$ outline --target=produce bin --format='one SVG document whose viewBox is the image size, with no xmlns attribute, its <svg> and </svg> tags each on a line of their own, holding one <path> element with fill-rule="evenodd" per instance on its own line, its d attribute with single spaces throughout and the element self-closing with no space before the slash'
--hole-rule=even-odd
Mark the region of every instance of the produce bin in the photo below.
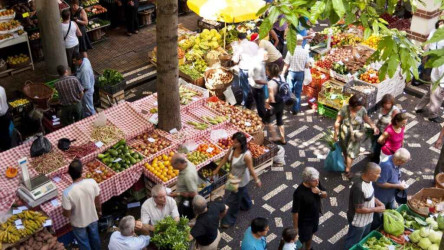
<svg viewBox="0 0 444 250">
<path fill-rule="evenodd" d="M 333 109 L 318 102 L 318 113 L 323 116 L 334 119 L 336 119 L 338 112 L 338 110 Z"/>
<path fill-rule="evenodd" d="M 126 80 L 124 80 L 119 83 L 114 85 L 108 86 L 110 85 L 106 85 L 102 87 L 99 88 L 101 89 L 105 92 L 111 95 L 112 95 L 120 91 L 125 89 L 126 84 Z"/>
<path fill-rule="evenodd" d="M 265 139 L 263 145 L 269 149 L 270 150 L 261 155 L 257 158 L 253 158 L 253 166 L 258 166 L 272 158 L 276 155 L 279 149 L 278 149 L 277 145 Z"/>
<path fill-rule="evenodd" d="M 340 74 L 334 71 L 335 70 L 330 70 L 330 76 L 335 79 L 342 82 L 347 83 L 353 79 L 353 76 L 351 74 L 345 75 Z"/>
<path fill-rule="evenodd" d="M 407 204 L 410 209 L 414 212 L 424 217 L 428 217 L 430 210 L 428 207 L 426 207 L 415 205 L 415 200 L 421 200 L 429 198 L 434 198 L 443 199 L 444 197 L 444 189 L 436 188 L 423 188 L 409 199 Z"/>
<path fill-rule="evenodd" d="M 211 183 L 212 184 L 199 191 L 199 194 L 203 196 L 203 197 L 207 197 L 214 190 L 222 186 L 226 183 L 228 177 L 228 173 L 223 169 L 221 168 L 219 171 L 219 178 L 216 180 L 212 180 L 208 178 L 207 177 L 206 179 L 202 173 L 205 169 L 209 169 L 212 171 L 217 168 L 216 162 L 212 162 L 207 165 L 198 171 L 198 174 L 200 178 Z"/>
<path fill-rule="evenodd" d="M 354 80 L 349 82 L 344 86 L 344 92 L 350 94 L 354 95 L 357 94 L 361 94 L 365 99 L 364 103 L 364 107 L 368 110 L 372 108 L 377 105 L 376 104 L 377 89 L 375 86 L 364 83 L 365 82 L 357 81 Z M 356 89 L 352 87 L 357 87 L 362 89 Z"/>
<path fill-rule="evenodd" d="M 412 216 L 420 218 L 424 220 L 426 219 L 422 216 L 412 211 L 406 204 L 403 204 L 397 208 L 396 211 L 398 211 L 400 213 L 404 211 L 408 212 L 406 213 Z"/>
<path fill-rule="evenodd" d="M 358 245 L 362 248 L 360 249 L 369 249 L 365 247 L 364 246 L 364 245 L 370 238 L 375 237 L 378 239 L 379 239 L 384 236 L 379 232 L 375 230 L 372 231 L 360 241 Z M 394 243 L 390 238 L 390 240 L 395 247 L 398 244 Z"/>
</svg>

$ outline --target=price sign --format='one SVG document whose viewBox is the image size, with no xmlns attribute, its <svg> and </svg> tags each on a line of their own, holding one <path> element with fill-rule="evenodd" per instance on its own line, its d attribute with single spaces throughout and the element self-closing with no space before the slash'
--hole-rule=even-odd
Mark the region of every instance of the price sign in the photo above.
<svg viewBox="0 0 444 250">
<path fill-rule="evenodd" d="M 154 102 L 154 106 L 158 106 L 158 102 L 156 102 L 158 101 Z"/>
<path fill-rule="evenodd" d="M 368 76 L 372 77 L 376 77 L 376 74 L 373 73 Z"/>
<path fill-rule="evenodd" d="M 325 79 L 327 77 L 323 74 L 321 74 L 320 77 L 321 79 Z"/>
<path fill-rule="evenodd" d="M 177 129 L 175 128 L 171 129 L 169 132 L 171 133 L 169 134 L 174 134 L 178 133 Z"/>
<path fill-rule="evenodd" d="M 61 180 L 61 178 L 57 176 L 52 179 L 52 180 L 57 183 L 59 183 Z"/>
<path fill-rule="evenodd" d="M 344 65 L 342 61 L 339 61 L 338 64 L 340 65 Z"/>
<path fill-rule="evenodd" d="M 337 95 L 335 94 L 331 94 L 330 99 L 332 100 L 336 99 Z"/>
<path fill-rule="evenodd" d="M 117 159 L 112 162 L 114 163 L 119 162 L 123 159 L 120 158 L 117 158 Z"/>
<path fill-rule="evenodd" d="M 19 219 L 15 221 L 15 225 L 18 226 L 23 224 L 21 219 Z"/>
<path fill-rule="evenodd" d="M 155 142 L 155 139 L 151 138 L 146 139 L 151 143 Z"/>
<path fill-rule="evenodd" d="M 207 149 L 206 152 L 209 153 L 213 152 L 214 148 L 211 147 Z"/>
<path fill-rule="evenodd" d="M 97 148 L 101 148 L 104 144 L 103 142 L 99 141 L 95 143 L 95 144 Z"/>
<path fill-rule="evenodd" d="M 251 125 L 251 123 L 249 122 L 245 122 L 245 126 L 250 127 Z"/>
<path fill-rule="evenodd" d="M 97 169 L 95 169 L 95 172 L 101 174 L 103 172 L 101 170 Z"/>
<path fill-rule="evenodd" d="M 22 17 L 25 18 L 29 17 L 29 12 L 26 12 L 22 14 Z"/>
</svg>

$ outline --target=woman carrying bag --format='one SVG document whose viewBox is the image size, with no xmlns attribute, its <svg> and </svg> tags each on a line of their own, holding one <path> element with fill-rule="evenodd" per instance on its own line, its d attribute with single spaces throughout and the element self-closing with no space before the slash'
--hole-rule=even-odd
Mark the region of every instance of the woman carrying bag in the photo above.
<svg viewBox="0 0 444 250">
<path fill-rule="evenodd" d="M 227 182 L 227 188 L 230 192 L 229 196 L 227 199 L 226 203 L 229 207 L 227 214 L 222 220 L 221 227 L 226 228 L 233 226 L 235 223 L 239 210 L 247 211 L 251 208 L 252 202 L 248 194 L 247 185 L 250 180 L 250 174 L 252 175 L 257 186 L 261 187 L 261 182 L 254 170 L 252 156 L 247 147 L 247 141 L 245 136 L 242 132 L 237 132 L 232 136 L 233 144 L 232 148 L 228 152 L 213 173 L 215 176 L 219 171 L 220 169 L 227 161 L 231 163 L 231 170 Z"/>
</svg>

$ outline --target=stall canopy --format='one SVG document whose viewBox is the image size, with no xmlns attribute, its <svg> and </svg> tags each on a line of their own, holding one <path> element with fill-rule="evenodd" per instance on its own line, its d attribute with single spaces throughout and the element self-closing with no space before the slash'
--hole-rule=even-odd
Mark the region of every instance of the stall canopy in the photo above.
<svg viewBox="0 0 444 250">
<path fill-rule="evenodd" d="M 228 23 L 243 22 L 253 20 L 257 18 L 256 13 L 267 3 L 262 0 L 241 0 L 243 1 L 235 0 L 188 0 L 187 4 L 190 9 L 197 14 L 202 17 L 206 19 Z"/>
</svg>

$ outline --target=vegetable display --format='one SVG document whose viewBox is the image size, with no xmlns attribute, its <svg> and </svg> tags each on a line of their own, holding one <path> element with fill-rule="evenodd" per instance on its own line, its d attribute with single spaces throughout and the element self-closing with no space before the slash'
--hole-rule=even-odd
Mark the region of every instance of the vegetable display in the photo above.
<svg viewBox="0 0 444 250">
<path fill-rule="evenodd" d="M 232 73 L 226 70 L 219 68 L 215 69 L 211 69 L 206 78 L 206 87 L 210 89 L 214 89 L 218 87 L 220 85 L 224 85 L 231 82 L 233 78 L 234 77 Z"/>
<path fill-rule="evenodd" d="M 136 137 L 136 139 L 141 140 L 136 143 L 132 145 L 136 150 L 146 156 L 152 155 L 155 154 L 171 145 L 171 142 L 163 137 L 154 132 L 148 132 L 150 133 L 145 133 Z"/>
<path fill-rule="evenodd" d="M 349 72 L 349 71 L 345 65 L 341 62 L 342 63 L 334 63 L 333 68 L 332 66 L 332 70 L 339 74 L 344 75 L 348 74 Z"/>
<path fill-rule="evenodd" d="M 389 246 L 393 245 L 393 244 L 387 237 L 383 236 L 382 237 L 378 239 L 375 237 L 371 237 L 367 240 L 363 246 L 364 246 L 364 248 L 375 250 L 384 250 L 388 249 Z"/>
<path fill-rule="evenodd" d="M 122 131 L 116 127 L 112 125 L 106 125 L 104 126 L 98 127 L 94 127 L 91 133 L 91 138 L 95 141 L 100 141 L 107 145 L 119 139 L 124 137 Z"/>
<path fill-rule="evenodd" d="M 164 219 L 156 223 L 154 231 L 154 235 L 151 240 L 159 249 L 164 250 L 168 249 L 171 250 L 179 250 L 188 249 L 190 244 L 188 237 L 190 232 L 190 228 L 188 225 L 189 221 L 187 218 L 183 217 L 180 218 L 179 222 L 176 222 L 170 215 Z"/>
<path fill-rule="evenodd" d="M 361 80 L 369 83 L 376 84 L 380 82 L 379 78 L 379 74 L 378 71 L 375 70 L 371 68 L 366 71 L 360 74 L 358 73 L 360 81 Z"/>
<path fill-rule="evenodd" d="M 57 237 L 54 236 L 45 229 L 33 235 L 27 240 L 26 241 L 21 243 L 15 247 L 10 248 L 10 250 L 35 249 L 48 250 L 64 250 L 65 248 L 63 244 L 64 243 L 58 242 Z"/>
<path fill-rule="evenodd" d="M 124 80 L 123 75 L 119 72 L 115 70 L 109 69 L 105 69 L 103 73 L 98 79 L 99 83 L 99 87 L 108 86 L 112 86 L 120 83 Z"/>
<path fill-rule="evenodd" d="M 401 235 L 404 231 L 404 219 L 400 213 L 395 210 L 385 210 L 383 218 L 383 225 L 384 231 L 390 234 L 397 236 Z"/>
<path fill-rule="evenodd" d="M 253 157 L 253 158 L 257 158 L 262 155 L 267 151 L 268 151 L 268 148 L 264 146 L 260 145 L 257 144 L 253 142 L 249 142 L 247 146 Z"/>
<path fill-rule="evenodd" d="M 31 167 L 35 169 L 39 174 L 48 174 L 66 165 L 67 163 L 63 154 L 57 152 L 53 150 L 53 151 L 50 152 L 34 158 L 31 158 L 30 163 Z"/>
<path fill-rule="evenodd" d="M 91 178 L 95 180 L 98 184 L 112 177 L 115 173 L 107 167 L 103 166 L 99 161 L 95 160 L 86 164 L 86 172 L 84 176 L 87 178 Z"/>
<path fill-rule="evenodd" d="M 64 152 L 68 157 L 73 158 L 81 158 L 93 152 L 97 149 L 96 145 L 92 142 L 89 142 L 79 146 L 71 145 L 69 149 L 68 150 Z"/>
<path fill-rule="evenodd" d="M 187 154 L 187 159 L 191 162 L 196 165 L 198 165 L 203 162 L 209 159 L 209 156 L 207 154 L 197 150 Z"/>
<path fill-rule="evenodd" d="M 205 123 L 192 121 L 188 121 L 187 124 L 192 126 L 194 129 L 199 130 L 204 130 L 208 128 L 209 126 L 209 125 Z"/>
<path fill-rule="evenodd" d="M 186 105 L 188 104 L 196 98 L 202 96 L 202 94 L 198 92 L 182 86 L 179 87 L 180 103 L 182 105 Z"/>
<path fill-rule="evenodd" d="M 103 153 L 98 155 L 98 159 L 113 170 L 118 173 L 141 161 L 144 158 L 140 154 L 133 150 L 132 148 L 128 147 L 125 140 L 121 140 L 116 144 L 112 147 Z"/>
<path fill-rule="evenodd" d="M 26 105 L 30 103 L 28 99 L 21 98 L 11 102 L 9 102 L 9 105 L 14 108 L 18 108 L 17 107 Z"/>
</svg>

